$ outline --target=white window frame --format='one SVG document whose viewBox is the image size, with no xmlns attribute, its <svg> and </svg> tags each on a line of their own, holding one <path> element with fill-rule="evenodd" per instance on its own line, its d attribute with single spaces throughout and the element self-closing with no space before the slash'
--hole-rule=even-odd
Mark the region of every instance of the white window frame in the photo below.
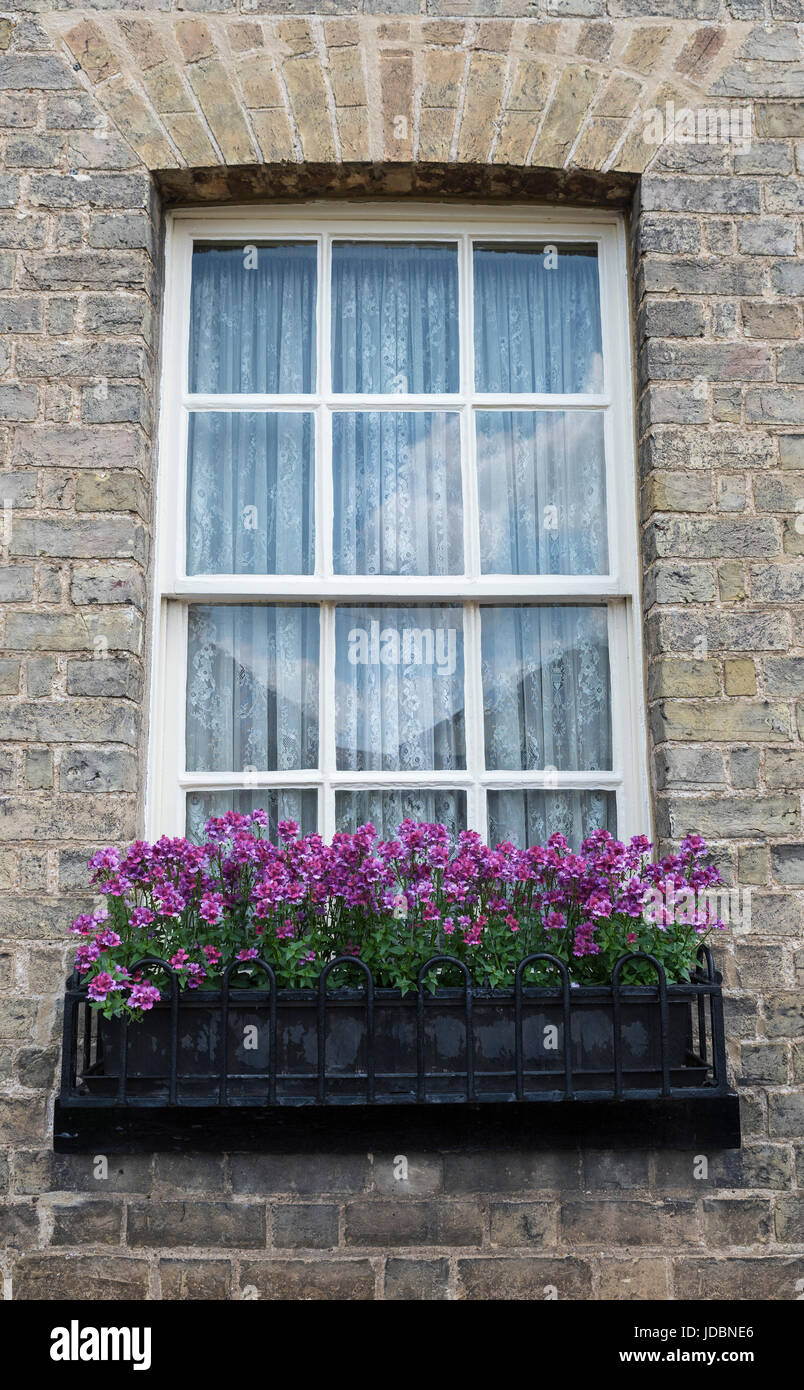
<svg viewBox="0 0 804 1390">
<path fill-rule="evenodd" d="M 625 224 L 619 213 L 577 212 L 532 206 L 507 209 L 469 204 L 319 203 L 172 212 L 167 223 L 152 649 L 146 834 L 185 834 L 185 794 L 192 790 L 317 788 L 319 829 L 326 840 L 334 833 L 335 789 L 413 787 L 466 789 L 468 826 L 486 834 L 486 790 L 515 788 L 598 789 L 616 792 L 618 835 L 651 832 L 645 717 L 631 345 Z M 318 772 L 187 773 L 183 764 L 188 602 L 249 602 L 269 599 L 321 603 Z M 334 606 L 339 602 L 461 602 L 464 607 L 466 770 L 461 772 L 359 773 L 336 772 L 332 711 L 334 688 Z M 332 565 L 331 417 L 334 409 L 453 410 L 461 416 L 465 575 L 411 578 L 334 576 Z M 480 646 L 480 608 L 484 602 L 524 601 L 601 603 L 607 606 L 611 678 L 613 771 L 605 772 L 485 772 Z M 603 411 L 610 574 L 591 576 L 481 575 L 475 488 L 475 432 L 470 420 L 476 409 L 563 409 L 568 407 Z M 315 414 L 316 574 L 311 576 L 185 576 L 185 498 L 189 409 L 226 410 L 306 410 Z M 443 395 L 333 394 L 330 388 L 330 321 L 322 263 L 334 240 L 457 242 L 459 250 L 460 393 Z M 313 241 L 318 245 L 317 391 L 308 395 L 192 395 L 188 390 L 191 258 L 194 240 L 248 243 L 274 238 Z M 491 395 L 474 392 L 471 245 L 473 240 L 505 242 L 596 243 L 598 250 L 603 356 L 603 390 L 597 395 L 522 394 Z"/>
</svg>

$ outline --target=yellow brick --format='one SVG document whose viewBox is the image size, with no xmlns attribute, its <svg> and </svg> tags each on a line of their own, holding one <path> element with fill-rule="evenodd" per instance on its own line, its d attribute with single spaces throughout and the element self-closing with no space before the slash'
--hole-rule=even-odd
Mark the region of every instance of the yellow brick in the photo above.
<svg viewBox="0 0 804 1390">
<path fill-rule="evenodd" d="M 227 163 L 232 165 L 255 162 L 257 156 L 252 144 L 239 101 L 235 95 L 223 65 L 218 59 L 207 59 L 187 68 L 187 76 L 195 92 L 205 117 Z"/>
<path fill-rule="evenodd" d="M 360 30 L 358 21 L 351 19 L 334 19 L 324 23 L 325 42 L 328 48 L 340 46 L 353 46 L 360 43 Z"/>
<path fill-rule="evenodd" d="M 308 53 L 314 48 L 313 38 L 307 21 L 303 19 L 287 19 L 276 23 L 275 29 L 276 35 L 281 45 L 285 45 L 293 54 Z"/>
<path fill-rule="evenodd" d="M 612 170 L 635 173 L 642 173 L 657 154 L 658 146 L 648 143 L 643 137 L 643 124 L 639 117 L 637 124 L 627 137 L 611 166 Z"/>
<path fill-rule="evenodd" d="M 175 26 L 176 36 L 186 62 L 191 64 L 212 56 L 216 51 L 215 46 L 207 26 L 202 20 L 194 18 L 183 18 L 176 21 Z"/>
<path fill-rule="evenodd" d="M 554 70 L 549 66 L 534 60 L 524 59 L 518 62 L 511 88 L 506 104 L 508 109 L 533 112 L 539 112 L 544 108 L 552 83 Z"/>
<path fill-rule="evenodd" d="M 210 141 L 204 126 L 199 117 L 194 113 L 165 114 L 162 121 L 171 138 L 180 151 L 188 167 L 210 168 L 219 164 L 220 158 Z"/>
<path fill-rule="evenodd" d="M 606 161 L 611 155 L 625 127 L 625 122 L 620 120 L 593 118 L 583 132 L 572 154 L 572 167 L 598 170 L 603 168 Z"/>
<path fill-rule="evenodd" d="M 271 108 L 284 106 L 277 78 L 272 61 L 268 55 L 260 55 L 238 64 L 237 73 L 247 107 L 251 109 Z"/>
<path fill-rule="evenodd" d="M 524 34 L 524 46 L 529 49 L 545 52 L 554 52 L 562 30 L 561 25 L 567 21 L 558 22 L 553 21 L 545 23 L 535 22 L 528 23 Z"/>
<path fill-rule="evenodd" d="M 512 21 L 491 19 L 480 19 L 478 25 L 478 33 L 473 45 L 477 48 L 503 54 L 508 52 L 510 46 L 513 30 Z"/>
<path fill-rule="evenodd" d="M 150 21 L 136 18 L 120 18 L 117 23 L 122 31 L 131 50 L 136 56 L 139 69 L 144 70 L 155 66 L 164 61 L 167 56 L 161 39 L 156 28 Z"/>
<path fill-rule="evenodd" d="M 739 848 L 739 880 L 740 884 L 762 885 L 768 883 L 769 869 L 769 854 L 766 846 L 747 846 Z"/>
<path fill-rule="evenodd" d="M 746 587 L 744 567 L 739 560 L 729 560 L 721 563 L 718 567 L 718 578 L 720 597 L 722 601 L 728 602 L 740 601 L 746 597 Z"/>
<path fill-rule="evenodd" d="M 649 698 L 676 697 L 714 697 L 720 693 L 720 674 L 718 662 L 714 660 L 688 659 L 660 659 L 651 663 L 649 670 Z"/>
<path fill-rule="evenodd" d="M 124 134 L 127 141 L 140 156 L 148 169 L 175 168 L 179 165 L 176 155 L 155 116 L 122 75 L 117 75 L 98 89 L 96 96 L 115 124 Z"/>
<path fill-rule="evenodd" d="M 630 67 L 647 74 L 653 71 L 667 38 L 672 32 L 669 27 L 636 28 L 620 61 L 623 66 Z"/>
<path fill-rule="evenodd" d="M 370 137 L 367 107 L 338 107 L 336 115 L 338 133 L 341 147 L 341 157 L 344 162 L 364 162 L 370 160 Z"/>
<path fill-rule="evenodd" d="M 584 67 L 567 67 L 562 74 L 546 115 L 533 158 L 535 164 L 559 168 L 564 167 L 585 116 L 592 102 L 599 80 L 598 74 Z"/>
<path fill-rule="evenodd" d="M 155 110 L 160 113 L 168 112 L 173 113 L 194 111 L 194 105 L 182 79 L 180 71 L 173 63 L 165 62 L 142 73 L 142 80 Z"/>
<path fill-rule="evenodd" d="M 698 513 L 709 511 L 712 505 L 712 482 L 708 473 L 696 473 L 681 469 L 676 471 L 666 470 L 651 473 L 644 482 L 642 491 L 643 513 L 646 519 L 655 512 L 675 512 Z"/>
<path fill-rule="evenodd" d="M 294 161 L 296 157 L 291 129 L 286 111 L 284 107 L 251 112 L 251 120 L 255 135 L 259 144 L 263 162 L 267 164 Z"/>
<path fill-rule="evenodd" d="M 227 33 L 232 51 L 236 53 L 246 52 L 262 47 L 264 40 L 262 29 L 258 22 L 238 20 L 227 25 Z"/>
<path fill-rule="evenodd" d="M 518 112 L 506 111 L 501 122 L 499 137 L 493 155 L 493 163 L 519 166 L 527 164 L 529 152 L 533 144 L 539 119 L 538 112 Z"/>
<path fill-rule="evenodd" d="M 756 673 L 754 663 L 750 658 L 727 659 L 724 664 L 725 691 L 727 695 L 738 696 L 750 696 L 756 694 Z"/>
<path fill-rule="evenodd" d="M 65 41 L 76 61 L 80 63 L 82 69 L 94 84 L 116 74 L 119 70 L 117 59 L 101 30 L 92 22 L 84 20 L 65 34 Z"/>
<path fill-rule="evenodd" d="M 458 160 L 467 163 L 486 163 L 489 158 L 495 123 L 499 113 L 507 66 L 505 58 L 475 52 L 471 57 L 466 89 L 465 103 L 459 133 Z"/>
<path fill-rule="evenodd" d="M 447 21 L 435 20 L 425 20 L 422 27 L 422 40 L 427 44 L 445 47 L 458 46 L 462 43 L 465 32 L 463 24 L 459 21 Z"/>
<path fill-rule="evenodd" d="M 382 54 L 380 61 L 380 71 L 383 112 L 383 139 L 385 158 L 390 161 L 411 161 L 413 152 L 413 78 L 412 55 L 406 50 Z"/>
<path fill-rule="evenodd" d="M 418 157 L 421 161 L 444 163 L 449 161 L 451 145 L 455 121 L 454 113 L 448 110 L 423 108 L 420 117 Z"/>
<path fill-rule="evenodd" d="M 595 116 L 627 120 L 635 107 L 643 86 L 637 80 L 615 74 L 609 81 L 595 105 Z"/>
<path fill-rule="evenodd" d="M 316 55 L 289 58 L 282 66 L 294 117 L 299 134 L 304 159 L 313 162 L 332 162 L 335 157 L 334 135 L 331 124 L 322 67 Z"/>
<path fill-rule="evenodd" d="M 426 50 L 425 57 L 425 78 L 422 99 L 422 106 L 430 108 L 456 108 L 466 66 L 466 56 L 464 52 L 452 49 Z"/>
<path fill-rule="evenodd" d="M 334 48 L 329 53 L 328 58 L 330 82 L 336 107 L 362 107 L 366 105 L 366 91 L 363 70 L 361 49 L 356 46 Z"/>
</svg>

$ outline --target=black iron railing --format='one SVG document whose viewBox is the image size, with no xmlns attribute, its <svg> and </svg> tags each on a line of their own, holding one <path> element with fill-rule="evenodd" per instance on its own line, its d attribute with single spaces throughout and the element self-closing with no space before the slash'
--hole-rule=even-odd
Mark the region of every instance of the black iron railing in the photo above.
<svg viewBox="0 0 804 1390">
<path fill-rule="evenodd" d="M 116 1111 L 158 1107 L 358 1107 L 676 1099 L 728 1096 L 721 982 L 707 947 L 700 948 L 697 974 L 688 984 L 668 984 L 660 961 L 642 952 L 618 960 L 609 986 L 572 986 L 564 962 L 544 952 L 521 961 L 511 990 L 493 991 L 473 985 L 467 965 L 447 955 L 436 956 L 420 969 L 417 989 L 408 995 L 376 987 L 368 965 L 349 956 L 330 961 L 323 969 L 316 990 L 279 990 L 273 968 L 262 959 L 250 962 L 265 975 L 265 990 L 232 986 L 236 963 L 226 968 L 218 991 L 180 991 L 178 974 L 157 957 L 143 958 L 140 967 L 158 967 L 169 980 L 169 995 L 138 1023 L 105 1019 L 91 1005 L 77 974 L 66 984 L 61 1107 Z M 647 960 L 655 973 L 656 985 L 622 984 L 627 961 Z M 331 988 L 332 971 L 349 965 L 360 987 Z M 552 969 L 557 984 L 535 986 L 526 982 L 530 966 Z M 429 989 L 435 971 L 457 971 L 462 986 Z"/>
</svg>

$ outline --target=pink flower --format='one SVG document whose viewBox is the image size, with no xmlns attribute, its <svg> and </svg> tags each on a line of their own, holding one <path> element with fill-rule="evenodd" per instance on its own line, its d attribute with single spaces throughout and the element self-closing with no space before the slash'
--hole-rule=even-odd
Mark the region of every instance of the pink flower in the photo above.
<svg viewBox="0 0 804 1390">
<path fill-rule="evenodd" d="M 101 972 L 91 980 L 87 991 L 89 998 L 98 1001 L 104 1001 L 110 992 L 117 991 L 122 988 L 121 983 L 114 979 L 112 975 L 107 972 Z"/>
<path fill-rule="evenodd" d="M 130 1009 L 138 1009 L 144 1012 L 151 1010 L 161 997 L 160 990 L 147 981 L 136 983 L 131 989 L 127 1001 Z"/>
<path fill-rule="evenodd" d="M 95 940 L 97 944 L 105 949 L 111 949 L 121 944 L 121 938 L 113 929 L 107 928 L 96 935 Z"/>
<path fill-rule="evenodd" d="M 101 950 L 97 943 L 93 942 L 82 945 L 76 951 L 75 961 L 76 967 L 80 973 L 85 973 L 101 954 Z"/>
<path fill-rule="evenodd" d="M 206 893 L 202 898 L 199 910 L 199 917 L 208 924 L 213 925 L 218 923 L 223 915 L 223 895 L 219 893 Z"/>
</svg>

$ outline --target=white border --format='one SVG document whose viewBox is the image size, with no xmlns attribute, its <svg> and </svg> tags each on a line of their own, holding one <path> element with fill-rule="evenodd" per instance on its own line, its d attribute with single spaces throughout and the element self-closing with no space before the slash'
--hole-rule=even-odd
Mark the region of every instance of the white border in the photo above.
<svg viewBox="0 0 804 1390">
<path fill-rule="evenodd" d="M 179 760 L 184 746 L 184 668 L 186 660 L 187 606 L 190 596 L 233 601 L 263 598 L 322 599 L 321 653 L 334 656 L 334 602 L 397 599 L 465 602 L 465 635 L 467 768 L 475 772 L 378 775 L 335 773 L 331 731 L 322 718 L 320 770 L 313 773 L 270 773 L 248 776 L 247 787 L 319 787 L 319 828 L 328 839 L 334 830 L 334 789 L 340 787 L 405 785 L 466 787 L 468 824 L 485 833 L 485 788 L 547 785 L 545 773 L 483 773 L 480 668 L 470 653 L 479 646 L 479 600 L 609 601 L 610 668 L 613 698 L 613 773 L 552 773 L 549 786 L 616 789 L 619 834 L 650 833 L 634 444 L 633 394 L 625 225 L 619 214 L 532 207 L 494 208 L 472 205 L 317 202 L 271 208 L 184 209 L 168 214 L 158 452 L 155 591 L 153 609 L 146 834 L 184 834 L 184 789 L 243 786 L 236 774 L 186 774 Z M 320 466 L 322 436 L 336 404 L 339 408 L 452 409 L 460 413 L 463 449 L 466 576 L 407 580 L 333 577 L 330 528 L 320 525 L 331 506 L 331 470 Z M 476 407 L 560 409 L 567 406 L 604 411 L 610 572 L 609 576 L 480 576 L 474 489 L 465 485 L 475 440 L 470 418 Z M 316 576 L 184 576 L 186 439 L 189 406 L 195 409 L 308 409 L 316 415 Z M 329 382 L 329 317 L 321 266 L 333 238 L 446 240 L 459 243 L 459 293 L 463 330 L 460 352 L 462 394 L 435 397 L 332 395 Z M 281 236 L 315 240 L 319 247 L 317 392 L 308 396 L 200 396 L 187 393 L 192 239 L 247 241 Z M 598 243 L 604 375 L 604 392 L 586 396 L 530 395 L 488 396 L 473 392 L 471 238 L 518 240 L 580 240 Z M 328 659 L 321 659 L 320 710 L 331 709 L 334 672 Z"/>
</svg>

